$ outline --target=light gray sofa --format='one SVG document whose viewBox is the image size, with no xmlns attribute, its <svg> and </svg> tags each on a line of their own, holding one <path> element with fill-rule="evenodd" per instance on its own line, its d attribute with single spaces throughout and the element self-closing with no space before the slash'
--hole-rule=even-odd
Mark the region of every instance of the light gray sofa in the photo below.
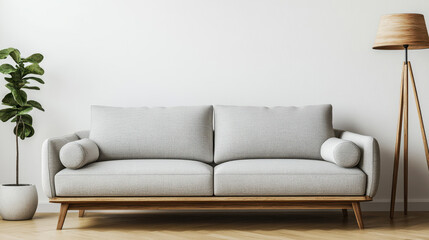
<svg viewBox="0 0 429 240">
<path fill-rule="evenodd" d="M 62 228 L 67 210 L 80 210 L 81 216 L 88 209 L 281 209 L 293 208 L 354 209 L 359 228 L 363 228 L 359 202 L 370 201 L 377 191 L 380 166 L 378 143 L 374 138 L 345 131 L 334 130 L 332 126 L 332 105 L 315 105 L 302 107 L 273 107 L 202 106 L 158 108 L 121 108 L 92 106 L 91 129 L 61 137 L 47 139 L 42 146 L 42 180 L 44 190 L 51 202 L 62 204 L 57 230 Z"/>
</svg>

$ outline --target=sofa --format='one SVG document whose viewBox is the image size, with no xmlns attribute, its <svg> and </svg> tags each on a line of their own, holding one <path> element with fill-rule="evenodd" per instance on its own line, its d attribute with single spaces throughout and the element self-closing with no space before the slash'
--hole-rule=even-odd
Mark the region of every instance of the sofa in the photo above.
<svg viewBox="0 0 429 240">
<path fill-rule="evenodd" d="M 359 228 L 364 229 L 359 203 L 372 200 L 377 191 L 380 167 L 378 142 L 372 137 L 334 129 L 332 122 L 332 105 L 313 105 L 299 107 L 206 106 L 120 108 L 116 107 L 92 106 L 90 130 L 47 139 L 42 145 L 42 183 L 45 194 L 50 198 L 50 203 L 61 203 L 57 229 L 62 229 L 68 210 L 79 210 L 79 216 L 83 217 L 86 210 L 123 209 L 165 209 L 169 210 L 190 209 L 341 209 L 345 215 L 348 209 L 353 209 Z"/>
</svg>

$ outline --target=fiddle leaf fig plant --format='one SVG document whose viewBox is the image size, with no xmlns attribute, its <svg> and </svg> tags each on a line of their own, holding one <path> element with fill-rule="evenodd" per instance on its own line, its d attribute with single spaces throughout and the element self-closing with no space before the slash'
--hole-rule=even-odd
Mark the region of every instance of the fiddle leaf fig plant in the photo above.
<svg viewBox="0 0 429 240">
<path fill-rule="evenodd" d="M 44 84 L 43 80 L 36 76 L 44 74 L 44 70 L 39 66 L 43 59 L 43 55 L 39 53 L 34 54 L 26 58 L 22 58 L 19 50 L 15 48 L 9 48 L 0 50 L 0 59 L 6 59 L 9 55 L 16 64 L 14 66 L 7 63 L 0 65 L 0 72 L 6 75 L 5 79 L 7 83 L 5 86 L 10 91 L 2 98 L 2 105 L 7 107 L 0 110 L 0 121 L 7 122 L 9 121 L 16 124 L 12 132 L 15 134 L 16 148 L 16 185 L 19 185 L 19 138 L 23 140 L 31 137 L 34 135 L 35 131 L 32 125 L 33 123 L 33 119 L 30 113 L 33 109 L 44 111 L 42 105 L 38 102 L 33 100 L 29 100 L 25 90 L 41 90 L 38 86 L 32 85 L 35 83 Z"/>
</svg>

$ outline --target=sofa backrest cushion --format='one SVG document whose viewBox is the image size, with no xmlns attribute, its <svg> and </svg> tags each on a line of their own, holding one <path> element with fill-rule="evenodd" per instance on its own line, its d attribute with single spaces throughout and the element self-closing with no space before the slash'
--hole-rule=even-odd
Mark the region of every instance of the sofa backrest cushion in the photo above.
<svg viewBox="0 0 429 240">
<path fill-rule="evenodd" d="M 175 107 L 158 107 L 150 108 L 146 107 L 134 108 L 124 108 L 97 106 L 92 106 L 92 114 L 90 135 L 89 138 L 95 142 L 99 148 L 100 152 L 99 160 L 138 159 L 181 159 L 196 160 L 209 163 L 213 161 L 213 106 L 205 106 Z"/>
<path fill-rule="evenodd" d="M 215 106 L 215 147 L 214 162 L 220 163 L 232 160 L 262 158 L 292 158 L 315 159 L 322 159 L 320 152 L 322 143 L 329 138 L 334 137 L 334 132 L 332 122 L 332 105 L 313 105 L 315 106 L 293 107 L 247 107 L 225 106 Z"/>
</svg>

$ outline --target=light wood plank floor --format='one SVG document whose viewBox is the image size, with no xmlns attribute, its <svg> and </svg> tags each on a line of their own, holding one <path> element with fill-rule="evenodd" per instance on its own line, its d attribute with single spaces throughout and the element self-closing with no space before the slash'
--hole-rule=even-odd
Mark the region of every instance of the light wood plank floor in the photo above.
<svg viewBox="0 0 429 240">
<path fill-rule="evenodd" d="M 366 230 L 359 230 L 352 212 L 350 210 L 348 218 L 343 218 L 341 211 L 316 212 L 303 211 L 299 212 L 187 212 L 134 212 L 130 213 L 92 212 L 86 212 L 84 218 L 78 218 L 77 211 L 71 211 L 66 218 L 63 231 L 55 231 L 58 214 L 52 213 L 38 213 L 33 220 L 16 222 L 0 220 L 0 240 L 17 239 L 41 239 L 45 240 L 56 239 L 66 240 L 97 239 L 105 240 L 112 239 L 195 239 L 201 240 L 220 239 L 230 240 L 235 239 L 331 239 L 366 239 L 429 239 L 429 212 L 409 212 L 408 217 L 398 212 L 394 221 L 389 221 L 389 212 L 363 212 Z"/>
</svg>

